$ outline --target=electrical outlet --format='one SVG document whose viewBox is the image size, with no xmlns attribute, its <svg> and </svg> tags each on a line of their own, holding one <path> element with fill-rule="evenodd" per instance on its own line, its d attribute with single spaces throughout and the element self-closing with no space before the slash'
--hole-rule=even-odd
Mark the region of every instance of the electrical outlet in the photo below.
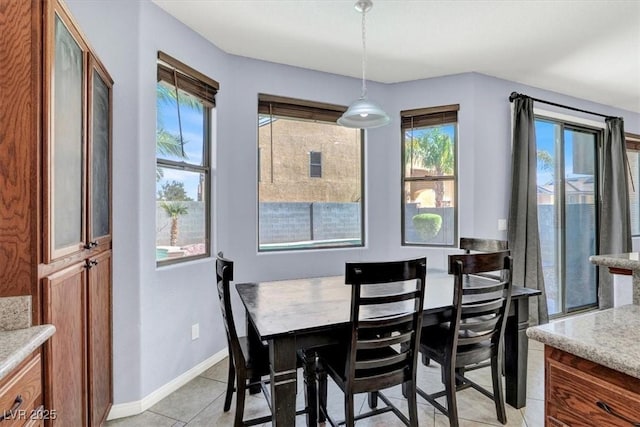
<svg viewBox="0 0 640 427">
<path fill-rule="evenodd" d="M 194 324 L 192 325 L 191 334 L 192 340 L 195 340 L 199 338 L 199 324 Z"/>
<path fill-rule="evenodd" d="M 498 219 L 498 231 L 506 231 L 507 229 L 507 220 L 505 219 Z"/>
</svg>

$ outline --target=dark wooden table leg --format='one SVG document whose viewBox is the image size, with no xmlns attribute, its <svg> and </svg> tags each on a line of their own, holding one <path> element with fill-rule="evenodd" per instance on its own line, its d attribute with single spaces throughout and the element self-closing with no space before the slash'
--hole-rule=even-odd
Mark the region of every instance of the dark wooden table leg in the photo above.
<svg viewBox="0 0 640 427">
<path fill-rule="evenodd" d="M 271 339 L 269 345 L 271 390 L 272 408 L 272 425 L 277 426 L 290 427 L 295 425 L 296 401 L 297 378 L 296 361 L 297 356 L 296 349 L 296 340 L 294 335 Z"/>
<path fill-rule="evenodd" d="M 250 359 L 258 360 L 263 356 L 259 355 L 256 356 L 254 352 L 262 346 L 262 344 L 253 324 L 250 320 L 248 314 L 247 316 L 246 325 Z M 261 392 L 261 388 L 259 384 L 249 387 L 249 394 L 257 394 Z M 249 379 L 252 383 L 256 383 L 260 380 L 260 376 L 255 376 Z"/>
<path fill-rule="evenodd" d="M 529 303 L 528 298 L 514 298 L 511 302 L 511 312 L 508 318 L 505 333 L 505 379 L 506 387 L 505 392 L 506 396 L 505 399 L 508 404 L 515 408 L 521 408 L 526 405 L 527 375 L 528 341 L 526 334 L 526 330 L 529 325 Z"/>
</svg>

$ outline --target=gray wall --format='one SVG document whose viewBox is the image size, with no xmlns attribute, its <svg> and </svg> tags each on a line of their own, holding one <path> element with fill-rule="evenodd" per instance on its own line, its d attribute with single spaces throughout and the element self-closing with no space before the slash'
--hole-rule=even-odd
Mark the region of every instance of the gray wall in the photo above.
<svg viewBox="0 0 640 427">
<path fill-rule="evenodd" d="M 427 255 L 429 267 L 443 267 L 448 250 L 400 246 L 400 149 L 399 110 L 459 103 L 459 235 L 505 238 L 507 234 L 497 231 L 497 219 L 507 217 L 510 171 L 510 114 L 509 93 L 514 90 L 538 97 L 626 118 L 626 130 L 640 134 L 640 115 L 473 73 L 388 85 L 368 83 L 369 96 L 380 103 L 392 118 L 390 126 L 367 131 L 365 150 L 365 219 L 367 247 L 361 248 L 268 253 L 257 253 L 257 212 L 256 147 L 257 93 L 267 93 L 346 105 L 359 95 L 359 80 L 225 54 L 148 1 L 94 1 L 68 0 L 69 8 L 114 79 L 114 255 L 114 403 L 138 401 L 227 346 L 212 281 L 213 259 L 155 268 L 155 96 L 156 50 L 162 50 L 221 82 L 214 122 L 216 148 L 213 157 L 214 246 L 236 261 L 236 281 L 265 280 L 340 274 L 345 261 L 402 258 Z M 191 324 L 200 323 L 200 340 L 190 340 Z"/>
<path fill-rule="evenodd" d="M 300 202 L 262 202 L 259 206 L 260 231 L 259 229 L 260 244 L 291 242 L 313 240 L 350 239 L 359 238 L 361 234 L 361 216 L 359 203 L 317 202 L 310 203 Z"/>
</svg>

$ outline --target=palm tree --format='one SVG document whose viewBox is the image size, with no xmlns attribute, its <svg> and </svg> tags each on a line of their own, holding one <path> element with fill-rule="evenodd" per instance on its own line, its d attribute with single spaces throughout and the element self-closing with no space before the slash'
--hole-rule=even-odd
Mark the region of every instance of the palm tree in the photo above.
<svg viewBox="0 0 640 427">
<path fill-rule="evenodd" d="M 179 217 L 188 213 L 188 207 L 182 203 L 176 202 L 170 202 L 162 201 L 161 206 L 167 214 L 171 219 L 170 242 L 170 246 L 176 246 L 177 242 L 179 229 L 178 228 L 178 221 Z"/>
<path fill-rule="evenodd" d="M 180 134 L 171 133 L 164 128 L 162 118 L 159 114 L 157 118 L 158 122 L 156 137 L 156 148 L 158 155 L 170 157 L 175 157 L 185 160 L 187 159 L 182 146 L 189 141 L 182 139 Z M 159 104 L 164 104 L 170 107 L 177 107 L 176 99 L 180 103 L 178 104 L 199 111 L 203 110 L 202 104 L 196 97 L 183 93 L 176 92 L 175 87 L 161 80 L 156 86 L 156 96 Z M 162 170 L 157 169 L 156 176 L 158 182 L 163 176 Z"/>
<path fill-rule="evenodd" d="M 408 157 L 405 161 L 412 166 L 416 166 L 424 168 L 428 171 L 429 175 L 436 176 L 441 176 L 452 175 L 454 170 L 454 146 L 450 136 L 442 132 L 441 127 L 434 127 L 425 130 L 420 136 L 414 137 L 410 136 L 408 142 L 408 149 L 413 151 L 413 164 L 410 164 L 412 157 Z M 434 185 L 435 199 L 435 203 L 438 208 L 443 207 L 444 189 L 444 183 L 441 181 L 435 181 Z"/>
</svg>

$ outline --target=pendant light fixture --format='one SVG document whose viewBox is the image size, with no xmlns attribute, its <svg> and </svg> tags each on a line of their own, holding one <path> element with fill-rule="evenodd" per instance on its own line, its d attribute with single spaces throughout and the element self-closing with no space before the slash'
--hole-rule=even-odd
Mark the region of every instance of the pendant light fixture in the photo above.
<svg viewBox="0 0 640 427">
<path fill-rule="evenodd" d="M 355 9 L 362 14 L 362 89 L 360 98 L 352 103 L 342 116 L 337 121 L 338 124 L 350 128 L 374 128 L 386 125 L 390 122 L 389 116 L 374 102 L 367 99 L 366 78 L 366 35 L 365 14 L 372 8 L 373 4 L 372 0 L 358 0 L 355 4 Z"/>
</svg>

